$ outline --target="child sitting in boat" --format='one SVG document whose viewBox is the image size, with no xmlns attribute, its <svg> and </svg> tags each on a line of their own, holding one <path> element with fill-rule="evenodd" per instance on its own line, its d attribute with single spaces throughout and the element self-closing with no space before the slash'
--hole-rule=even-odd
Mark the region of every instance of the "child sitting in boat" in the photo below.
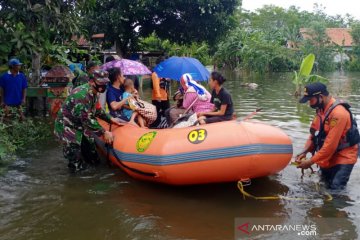
<svg viewBox="0 0 360 240">
<path fill-rule="evenodd" d="M 138 123 L 139 123 L 140 127 L 145 127 L 145 121 L 143 117 L 135 111 L 134 111 L 130 109 L 129 104 L 129 102 L 128 102 L 124 105 L 128 107 L 129 107 L 129 109 L 127 108 L 122 108 L 122 114 L 129 122 L 130 123 L 137 125 L 135 121 L 135 117 L 136 118 Z M 126 79 L 124 83 L 124 87 L 125 91 L 122 96 L 122 99 L 127 99 L 131 100 L 131 98 L 136 98 L 138 97 L 138 93 L 134 86 L 134 84 L 133 80 L 129 79 Z"/>
<path fill-rule="evenodd" d="M 222 85 L 226 80 L 220 73 L 216 72 L 212 72 L 209 81 L 209 85 L 212 90 L 211 99 L 210 103 L 214 103 L 215 107 L 215 111 L 207 112 L 201 112 L 197 114 L 199 123 L 202 124 L 226 121 L 232 120 L 234 111 L 233 106 L 233 102 L 231 96 L 228 92 Z"/>
</svg>

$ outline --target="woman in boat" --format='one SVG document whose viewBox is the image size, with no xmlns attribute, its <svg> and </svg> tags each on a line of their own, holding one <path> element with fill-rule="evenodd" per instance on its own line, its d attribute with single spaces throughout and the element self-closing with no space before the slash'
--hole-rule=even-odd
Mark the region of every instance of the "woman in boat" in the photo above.
<svg viewBox="0 0 360 240">
<path fill-rule="evenodd" d="M 183 108 L 188 110 L 194 112 L 194 113 L 209 112 L 214 110 L 214 104 L 210 102 L 211 98 L 211 94 L 201 85 L 195 82 L 190 74 L 183 74 L 180 80 L 181 85 L 184 91 L 183 102 Z"/>
<path fill-rule="evenodd" d="M 232 120 L 234 111 L 233 107 L 233 103 L 231 95 L 228 92 L 222 85 L 226 80 L 220 73 L 216 72 L 212 72 L 210 78 L 209 85 L 212 90 L 211 101 L 209 101 L 215 105 L 215 111 L 209 112 L 201 112 L 197 114 L 200 125 L 201 124 L 211 123 Z"/>
<path fill-rule="evenodd" d="M 211 98 L 211 94 L 201 85 L 195 82 L 190 74 L 186 73 L 181 76 L 180 81 L 181 87 L 176 96 L 180 96 L 181 102 L 181 106 L 177 105 L 177 106 L 170 109 L 168 116 L 170 116 L 170 120 L 168 122 L 170 126 L 176 122 L 179 118 L 179 117 L 185 113 L 196 113 L 214 111 L 214 104 L 210 103 Z M 175 95 L 174 98 L 175 101 Z"/>
</svg>

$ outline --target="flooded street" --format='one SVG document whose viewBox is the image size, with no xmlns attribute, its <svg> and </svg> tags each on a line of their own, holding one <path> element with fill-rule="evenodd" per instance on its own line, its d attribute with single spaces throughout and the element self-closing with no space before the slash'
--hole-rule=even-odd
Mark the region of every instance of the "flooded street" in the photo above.
<svg viewBox="0 0 360 240">
<path fill-rule="evenodd" d="M 35 240 L 116 239 L 174 239 L 179 240 L 192 239 L 211 240 L 234 239 L 235 222 L 237 218 L 255 217 L 270 218 L 281 218 L 283 222 L 293 222 L 301 224 L 306 218 L 339 218 L 343 220 L 336 228 L 315 237 L 298 239 L 360 239 L 360 170 L 359 163 L 355 166 L 346 190 L 338 194 L 333 194 L 333 201 L 325 201 L 324 193 L 316 189 L 317 175 L 307 171 L 301 180 L 301 171 L 290 165 L 278 174 L 266 178 L 252 179 L 252 184 L 244 189 L 256 196 L 273 196 L 280 195 L 295 198 L 308 198 L 303 200 L 262 200 L 244 199 L 237 187 L 236 183 L 179 187 L 167 186 L 133 180 L 119 169 L 107 167 L 105 163 L 95 169 L 74 176 L 68 172 L 61 148 L 55 141 L 50 140 L 33 146 L 9 167 L 8 171 L 0 176 L 0 240 Z M 258 108 L 263 108 L 251 121 L 261 121 L 280 128 L 292 138 L 295 155 L 301 151 L 309 132 L 308 127 L 315 112 L 306 105 L 300 105 L 292 95 L 295 89 L 292 83 L 290 74 L 274 74 L 264 77 L 249 77 L 245 78 L 230 72 L 225 86 L 232 94 L 237 115 L 241 119 Z M 358 115 L 357 120 L 360 124 L 360 73 L 332 73 L 325 76 L 330 79 L 329 90 L 334 95 L 350 102 L 354 114 Z M 275 233 L 258 239 L 297 239 Z M 255 82 L 260 86 L 256 89 L 250 89 L 241 85 L 246 82 Z M 144 95 L 149 96 L 149 88 Z"/>
</svg>

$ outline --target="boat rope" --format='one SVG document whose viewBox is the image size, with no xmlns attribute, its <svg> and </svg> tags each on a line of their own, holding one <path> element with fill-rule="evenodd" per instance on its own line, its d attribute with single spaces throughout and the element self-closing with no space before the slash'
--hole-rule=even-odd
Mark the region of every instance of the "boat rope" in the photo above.
<svg viewBox="0 0 360 240">
<path fill-rule="evenodd" d="M 107 154 L 106 161 L 109 167 L 110 166 L 111 166 L 110 158 L 109 154 L 110 150 L 109 152 L 110 145 L 108 144 L 106 144 Z M 110 123 L 109 126 L 109 131 L 112 132 L 112 123 Z"/>
<path fill-rule="evenodd" d="M 112 146 L 110 146 L 109 149 L 112 153 L 119 164 L 123 167 L 135 173 L 146 176 L 155 177 L 157 176 L 157 174 L 152 172 L 147 172 L 134 168 L 130 167 L 123 163 L 123 162 L 118 156 L 116 152 Z"/>
<path fill-rule="evenodd" d="M 110 150 L 111 152 L 117 161 L 122 167 L 131 171 L 138 174 L 146 176 L 155 177 L 158 175 L 155 173 L 145 172 L 135 168 L 130 167 L 123 163 L 122 159 L 121 161 L 120 159 L 113 147 L 113 146 L 109 144 L 105 144 L 107 152 L 107 161 L 110 166 Z M 110 122 L 109 131 L 111 132 L 112 125 Z"/>
<path fill-rule="evenodd" d="M 296 200 L 300 201 L 309 200 L 314 200 L 309 198 L 292 197 L 280 196 L 282 195 L 274 196 L 266 196 L 258 197 L 253 195 L 249 193 L 244 190 L 244 184 L 239 180 L 237 184 L 238 189 L 239 189 L 243 196 L 244 201 L 247 198 L 245 197 L 251 198 L 257 200 L 278 200 L 282 199 L 287 200 Z M 333 198 L 329 193 L 325 191 L 324 194 L 326 196 L 325 201 L 332 201 L 333 199 Z M 319 192 L 319 185 L 317 182 L 316 187 L 316 188 Z"/>
</svg>

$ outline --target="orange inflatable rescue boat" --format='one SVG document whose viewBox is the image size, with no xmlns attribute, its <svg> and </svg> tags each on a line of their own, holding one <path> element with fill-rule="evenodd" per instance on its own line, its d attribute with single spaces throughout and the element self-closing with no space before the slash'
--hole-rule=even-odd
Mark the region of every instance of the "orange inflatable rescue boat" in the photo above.
<svg viewBox="0 0 360 240">
<path fill-rule="evenodd" d="M 137 127 L 130 124 L 119 126 L 112 125 L 112 129 L 115 139 L 112 147 L 107 146 L 102 138 L 96 138 L 98 150 L 103 157 L 108 157 L 110 161 L 121 168 L 130 175 L 137 179 L 176 185 L 200 184 L 222 182 L 229 182 L 266 176 L 274 174 L 286 167 L 291 159 L 293 151 L 291 140 L 283 131 L 278 128 L 261 123 L 256 123 L 244 121 L 240 122 L 230 121 L 184 128 L 160 129 L 146 129 Z M 99 120 L 104 128 L 109 129 L 109 124 Z"/>
</svg>

